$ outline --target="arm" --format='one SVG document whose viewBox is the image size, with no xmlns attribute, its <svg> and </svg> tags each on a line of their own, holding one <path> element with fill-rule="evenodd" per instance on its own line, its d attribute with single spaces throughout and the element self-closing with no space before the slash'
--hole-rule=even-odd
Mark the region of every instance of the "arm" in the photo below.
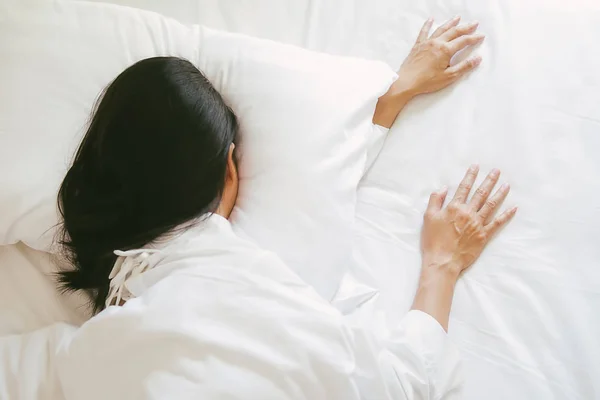
<svg viewBox="0 0 600 400">
<path fill-rule="evenodd" d="M 438 91 L 448 86 L 479 65 L 481 61 L 481 57 L 474 57 L 450 66 L 450 61 L 455 54 L 468 46 L 483 42 L 484 35 L 474 33 L 479 25 L 475 23 L 457 26 L 461 18 L 455 17 L 441 26 L 429 37 L 429 32 L 433 23 L 432 19 L 427 20 L 422 28 L 414 46 L 398 71 L 398 78 L 386 93 L 378 101 L 373 119 L 373 123 L 387 128 L 391 127 L 398 115 L 408 102 L 418 95 Z"/>
<path fill-rule="evenodd" d="M 478 167 L 474 165 L 467 172 L 454 197 L 447 207 L 443 207 L 447 193 L 446 189 L 432 194 L 425 214 L 421 240 L 422 266 L 419 284 L 412 308 L 426 313 L 435 318 L 446 331 L 448 330 L 448 321 L 455 285 L 461 273 L 472 265 L 495 234 L 515 215 L 517 208 L 511 208 L 493 219 L 498 206 L 507 197 L 510 187 L 505 183 L 493 195 L 489 197 L 499 179 L 500 171 L 492 170 L 468 203 L 467 199 L 478 174 Z"/>
<path fill-rule="evenodd" d="M 56 365 L 57 351 L 65 345 L 75 333 L 77 327 L 61 323 L 57 323 L 34 331 L 21 334 L 16 334 L 0 337 L 0 398 L 7 399 L 65 399 Z"/>
</svg>

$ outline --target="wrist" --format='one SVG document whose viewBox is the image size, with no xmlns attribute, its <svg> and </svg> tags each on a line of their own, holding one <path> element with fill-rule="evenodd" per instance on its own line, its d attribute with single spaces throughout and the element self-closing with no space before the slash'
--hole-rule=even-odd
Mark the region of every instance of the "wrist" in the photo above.
<svg viewBox="0 0 600 400">
<path fill-rule="evenodd" d="M 390 88 L 384 96 L 388 96 L 391 101 L 407 103 L 419 94 L 411 85 L 406 84 L 402 82 L 401 83 L 399 78 Z"/>
<path fill-rule="evenodd" d="M 392 86 L 386 93 L 379 98 L 373 119 L 373 123 L 387 128 L 391 128 L 399 113 L 413 97 L 412 91 L 398 91 Z"/>
<path fill-rule="evenodd" d="M 444 330 L 448 331 L 449 316 L 457 280 L 459 274 L 454 266 L 451 265 L 433 264 L 423 264 L 419 281 L 413 304 L 412 309 L 419 310 L 430 315 L 440 323 Z"/>
<path fill-rule="evenodd" d="M 421 279 L 427 280 L 446 281 L 455 284 L 458 279 L 462 269 L 456 262 L 450 261 L 445 261 L 426 259 L 424 257 L 421 270 Z"/>
</svg>

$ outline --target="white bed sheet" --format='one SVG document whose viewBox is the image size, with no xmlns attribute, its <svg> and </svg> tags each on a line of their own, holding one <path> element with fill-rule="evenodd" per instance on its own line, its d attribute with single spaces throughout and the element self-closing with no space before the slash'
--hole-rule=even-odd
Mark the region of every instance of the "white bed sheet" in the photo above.
<svg viewBox="0 0 600 400">
<path fill-rule="evenodd" d="M 362 301 L 357 317 L 392 324 L 409 308 L 418 273 L 418 232 L 427 194 L 443 185 L 457 183 L 467 165 L 478 161 L 484 169 L 500 166 L 514 190 L 506 205 L 517 204 L 521 207 L 516 219 L 489 248 L 478 263 L 465 275 L 458 286 L 449 331 L 462 353 L 467 380 L 467 399 L 600 399 L 600 251 L 600 208 L 595 200 L 600 193 L 600 163 L 595 154 L 600 147 L 600 60 L 595 41 L 600 35 L 600 9 L 595 1 L 515 0 L 410 1 L 406 0 L 343 1 L 213 0 L 116 0 L 112 2 L 147 8 L 189 22 L 261 36 L 334 53 L 379 58 L 395 66 L 402 60 L 423 20 L 431 14 L 439 20 L 458 14 L 479 21 L 488 38 L 477 51 L 485 57 L 480 69 L 460 85 L 433 96 L 423 97 L 409 106 L 391 132 L 383 151 L 360 187 L 355 251 L 347 282 L 359 281 L 349 292 L 363 291 L 344 305 L 349 310 Z M 5 258 L 21 264 L 23 258 L 14 253 L 7 258 L 2 250 L 0 265 L 6 269 Z M 39 323 L 27 322 L 27 326 L 40 326 L 44 312 L 36 311 Z"/>
<path fill-rule="evenodd" d="M 173 8 L 160 1 L 137 1 L 135 5 L 152 9 L 191 23 L 203 23 L 216 27 L 294 43 L 317 50 L 382 59 L 395 67 L 403 60 L 422 21 L 432 14 L 438 21 L 459 14 L 469 20 L 478 19 L 488 40 L 477 50 L 485 59 L 479 70 L 457 86 L 436 95 L 421 98 L 409 107 L 392 130 L 384 150 L 360 188 L 355 252 L 348 280 L 351 294 L 363 293 L 344 302 L 347 309 L 363 301 L 358 318 L 374 319 L 376 323 L 394 323 L 409 309 L 419 270 L 418 241 L 421 216 L 429 192 L 446 184 L 456 184 L 469 164 L 479 162 L 484 170 L 497 166 L 503 170 L 503 179 L 512 183 L 513 191 L 506 205 L 519 204 L 518 216 L 458 284 L 449 331 L 461 350 L 467 374 L 467 399 L 600 399 L 600 248 L 596 242 L 600 232 L 600 209 L 594 200 L 600 193 L 600 164 L 595 154 L 600 147 L 600 57 L 595 50 L 595 38 L 600 37 L 600 11 L 597 1 L 517 0 L 407 1 L 390 0 L 327 2 L 188 0 Z M 347 286 L 337 300 L 343 304 Z"/>
<path fill-rule="evenodd" d="M 63 294 L 57 291 L 53 273 L 55 269 L 54 264 L 48 254 L 33 250 L 19 243 L 14 245 L 0 246 L 0 336 L 30 332 L 57 322 L 65 322 L 79 325 L 87 318 L 83 298 L 77 295 Z"/>
<path fill-rule="evenodd" d="M 410 105 L 392 130 L 381 155 L 361 185 L 357 215 L 358 223 L 353 276 L 381 291 L 373 306 L 392 324 L 409 308 L 419 270 L 419 233 L 422 215 L 429 192 L 448 184 L 457 184 L 470 163 L 479 162 L 485 171 L 497 166 L 504 172 L 502 180 L 510 182 L 513 190 L 505 206 L 520 205 L 519 214 L 459 282 L 451 314 L 450 334 L 462 352 L 467 382 L 465 399 L 600 399 L 600 248 L 596 242 L 600 232 L 600 211 L 596 199 L 600 193 L 600 163 L 596 154 L 600 146 L 600 56 L 593 50 L 595 38 L 600 37 L 600 9 L 590 2 L 467 1 L 454 11 L 481 21 L 481 28 L 489 37 L 477 51 L 485 57 L 483 65 L 462 84 L 433 96 L 422 98 Z"/>
</svg>

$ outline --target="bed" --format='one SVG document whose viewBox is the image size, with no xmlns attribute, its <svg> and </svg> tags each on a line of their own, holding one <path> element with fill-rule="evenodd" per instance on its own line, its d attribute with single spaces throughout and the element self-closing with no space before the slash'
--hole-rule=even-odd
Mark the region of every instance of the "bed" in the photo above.
<svg viewBox="0 0 600 400">
<path fill-rule="evenodd" d="M 365 1 L 187 0 L 168 2 L 156 0 L 113 0 L 117 3 L 153 10 L 179 20 L 291 43 L 319 51 L 378 59 L 396 67 L 407 52 L 423 20 L 430 15 L 440 21 L 459 13 L 466 20 L 477 19 L 488 39 L 477 51 L 485 58 L 479 70 L 457 86 L 435 95 L 420 98 L 408 107 L 392 129 L 377 160 L 359 186 L 353 256 L 334 302 L 344 311 L 372 324 L 393 325 L 409 308 L 418 275 L 418 230 L 428 193 L 446 184 L 456 183 L 467 166 L 476 161 L 485 169 L 499 167 L 514 189 L 507 203 L 520 205 L 519 215 L 459 283 L 450 322 L 450 334 L 462 353 L 467 377 L 466 399 L 591 399 L 600 397 L 600 251 L 600 207 L 595 203 L 600 190 L 600 165 L 596 153 L 600 146 L 600 56 L 595 50 L 595 39 L 600 37 L 600 5 L 593 1 L 518 0 L 408 1 L 386 0 Z M 53 288 L 51 259 L 20 244 L 0 249 L 0 263 L 3 273 L 0 307 L 2 334 L 26 332 L 57 321 L 79 323 L 84 319 L 77 300 L 60 295 Z"/>
</svg>

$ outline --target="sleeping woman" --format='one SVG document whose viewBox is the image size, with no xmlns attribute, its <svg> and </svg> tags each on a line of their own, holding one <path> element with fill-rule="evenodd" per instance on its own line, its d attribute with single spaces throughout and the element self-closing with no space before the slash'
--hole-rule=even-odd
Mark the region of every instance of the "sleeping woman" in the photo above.
<svg viewBox="0 0 600 400">
<path fill-rule="evenodd" d="M 60 282 L 66 289 L 86 291 L 96 312 L 105 311 L 82 326 L 57 354 L 59 378 L 65 398 L 108 399 L 174 398 L 241 399 L 424 399 L 452 398 L 460 393 L 461 379 L 457 353 L 445 337 L 455 285 L 462 272 L 474 263 L 492 237 L 512 218 L 515 208 L 496 215 L 497 207 L 508 194 L 508 185 L 492 193 L 500 173 L 494 169 L 468 200 L 478 173 L 477 165 L 470 168 L 452 199 L 445 188 L 431 194 L 422 229 L 422 271 L 413 306 L 401 323 L 384 335 L 375 334 L 366 326 L 355 326 L 288 269 L 274 254 L 262 250 L 234 234 L 228 220 L 237 199 L 238 183 L 235 147 L 238 124 L 235 115 L 199 70 L 187 61 L 168 56 L 142 60 L 122 72 L 107 88 L 60 189 L 58 200 L 63 222 L 60 240 L 73 268 L 60 273 Z M 388 92 L 379 99 L 372 122 L 388 129 L 406 104 L 415 96 L 440 90 L 454 82 L 481 63 L 479 56 L 450 66 L 452 55 L 483 40 L 483 35 L 476 34 L 477 24 L 459 25 L 458 17 L 445 23 L 430 35 L 432 20 L 428 20 Z"/>
</svg>

